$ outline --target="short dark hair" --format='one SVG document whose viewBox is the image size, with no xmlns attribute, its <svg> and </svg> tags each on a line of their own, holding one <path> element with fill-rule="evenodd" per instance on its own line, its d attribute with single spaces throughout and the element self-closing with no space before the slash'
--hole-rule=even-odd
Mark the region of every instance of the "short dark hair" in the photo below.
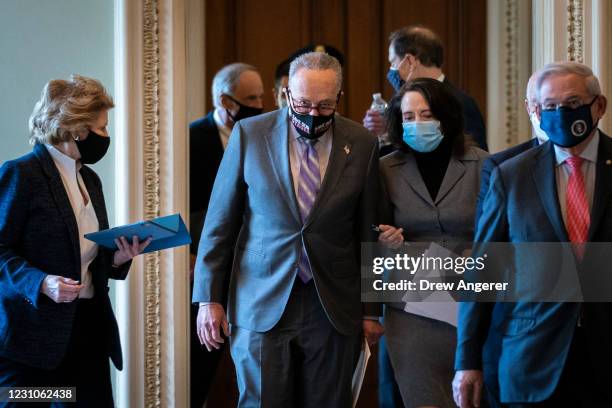
<svg viewBox="0 0 612 408">
<path fill-rule="evenodd" d="M 416 25 L 399 29 L 391 33 L 389 40 L 390 45 L 392 45 L 396 55 L 402 59 L 407 53 L 415 56 L 422 64 L 429 67 L 432 66 L 441 67 L 443 63 L 443 46 L 441 41 L 437 35 L 430 29 L 420 25 Z"/>
<path fill-rule="evenodd" d="M 454 153 L 458 155 L 462 154 L 465 150 L 466 138 L 464 134 L 464 123 L 462 107 L 449 86 L 437 80 L 428 78 L 419 78 L 406 82 L 390 101 L 389 106 L 386 113 L 388 126 L 388 132 L 392 142 L 397 149 L 404 151 L 410 150 L 403 140 L 403 121 L 401 109 L 401 102 L 405 94 L 412 91 L 420 93 L 424 98 L 428 104 L 433 117 L 440 122 L 442 132 L 444 136 L 453 146 Z"/>
<path fill-rule="evenodd" d="M 281 79 L 286 76 L 287 77 L 289 76 L 290 60 L 286 59 L 277 65 L 275 72 L 275 79 L 274 77 L 275 84 L 275 88 L 278 88 L 281 82 Z"/>
</svg>

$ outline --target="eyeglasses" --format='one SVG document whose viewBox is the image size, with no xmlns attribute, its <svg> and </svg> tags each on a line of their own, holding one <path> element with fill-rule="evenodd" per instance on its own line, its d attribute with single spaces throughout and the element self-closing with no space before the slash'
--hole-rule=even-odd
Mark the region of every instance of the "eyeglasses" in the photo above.
<svg viewBox="0 0 612 408">
<path fill-rule="evenodd" d="M 302 114 L 308 114 L 311 110 L 316 109 L 320 115 L 329 115 L 335 112 L 340 97 L 340 93 L 339 93 L 335 102 L 329 101 L 324 101 L 317 104 L 313 104 L 309 101 L 304 99 L 295 99 L 293 98 L 289 89 L 285 88 L 286 92 L 289 97 L 289 101 L 292 107 L 297 113 Z"/>
<path fill-rule="evenodd" d="M 581 99 L 577 98 L 572 98 L 568 100 L 561 102 L 544 102 L 539 105 L 541 110 L 555 110 L 559 109 L 563 107 L 571 109 L 575 109 L 585 104 Z M 597 97 L 597 95 L 588 105 L 592 105 Z"/>
</svg>

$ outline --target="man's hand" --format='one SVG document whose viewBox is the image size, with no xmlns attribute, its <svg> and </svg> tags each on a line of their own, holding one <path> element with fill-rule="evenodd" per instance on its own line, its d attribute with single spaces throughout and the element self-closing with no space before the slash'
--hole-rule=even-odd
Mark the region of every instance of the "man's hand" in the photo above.
<svg viewBox="0 0 612 408">
<path fill-rule="evenodd" d="M 403 228 L 396 228 L 390 225 L 381 224 L 379 225 L 380 233 L 377 240 L 389 248 L 394 249 L 400 248 L 404 241 L 403 232 Z"/>
<path fill-rule="evenodd" d="M 57 303 L 68 303 L 73 301 L 78 297 L 79 293 L 83 286 L 77 281 L 65 277 L 54 275 L 47 275 L 43 281 L 41 287 L 40 292 L 44 294 Z"/>
<path fill-rule="evenodd" d="M 384 333 L 384 328 L 377 320 L 363 319 L 363 331 L 369 346 L 372 346 L 377 343 L 380 338 Z"/>
<path fill-rule="evenodd" d="M 476 408 L 480 407 L 481 396 L 483 387 L 483 375 L 481 370 L 458 370 L 456 373 L 452 384 L 454 400 L 458 407 L 463 408 Z"/>
<path fill-rule="evenodd" d="M 380 111 L 376 110 L 368 110 L 363 120 L 363 125 L 371 132 L 375 135 L 379 136 L 383 135 L 386 131 L 387 124 L 386 120 L 384 116 Z"/>
<path fill-rule="evenodd" d="M 229 325 L 225 314 L 223 306 L 217 303 L 211 303 L 199 307 L 197 319 L 197 333 L 201 344 L 205 345 L 208 351 L 220 348 L 221 344 L 225 342 L 221 335 L 221 327 L 225 336 L 229 338 L 230 334 Z"/>
</svg>

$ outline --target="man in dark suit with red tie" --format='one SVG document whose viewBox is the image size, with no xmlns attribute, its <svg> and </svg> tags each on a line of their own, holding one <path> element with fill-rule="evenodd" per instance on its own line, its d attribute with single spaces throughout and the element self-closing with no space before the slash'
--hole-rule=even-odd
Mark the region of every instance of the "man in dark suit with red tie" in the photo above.
<svg viewBox="0 0 612 408">
<path fill-rule="evenodd" d="M 579 250 L 585 242 L 612 242 L 612 140 L 596 127 L 605 112 L 608 100 L 601 93 L 598 80 L 587 65 L 573 62 L 547 64 L 539 73 L 536 84 L 538 100 L 537 114 L 550 140 L 503 162 L 493 173 L 490 187 L 483 204 L 483 211 L 476 230 L 475 243 L 507 242 L 514 243 L 568 242 L 574 244 L 576 267 L 588 263 L 591 252 Z M 612 377 L 610 373 L 612 326 L 612 308 L 610 303 L 530 302 L 503 303 L 503 313 L 491 313 L 500 303 L 461 302 L 459 310 L 457 350 L 455 367 L 457 371 L 453 385 L 456 403 L 461 407 L 478 406 L 484 381 L 492 377 L 486 371 L 498 375 L 496 384 L 486 383 L 487 388 L 495 390 L 500 399 L 492 403 L 505 407 L 612 407 Z M 484 350 L 497 350 L 497 355 L 487 356 Z M 515 274 L 520 276 L 521 270 L 517 263 Z"/>
</svg>

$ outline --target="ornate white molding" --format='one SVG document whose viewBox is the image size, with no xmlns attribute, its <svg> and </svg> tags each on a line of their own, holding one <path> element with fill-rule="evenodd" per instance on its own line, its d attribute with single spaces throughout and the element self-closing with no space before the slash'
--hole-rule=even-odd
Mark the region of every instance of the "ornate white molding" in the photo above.
<svg viewBox="0 0 612 408">
<path fill-rule="evenodd" d="M 567 52 L 569 60 L 573 61 L 582 62 L 584 61 L 584 56 L 583 52 L 584 48 L 584 28 L 583 24 L 584 20 L 584 7 L 583 0 L 568 0 L 569 2 L 567 9 L 568 18 L 567 19 L 568 45 Z"/>
<path fill-rule="evenodd" d="M 488 144 L 491 152 L 499 151 L 516 144 L 530 137 L 529 124 L 528 118 L 523 113 L 524 88 L 530 73 L 531 57 L 531 38 L 530 33 L 531 11 L 531 2 L 527 0 L 489 0 L 487 6 L 488 11 L 487 22 L 487 121 Z"/>
<path fill-rule="evenodd" d="M 505 142 L 507 146 L 511 146 L 517 143 L 518 139 L 518 37 L 518 33 L 520 29 L 518 17 L 518 0 L 505 0 L 505 45 L 506 49 L 505 68 L 505 95 L 506 115 L 505 126 L 506 130 L 505 135 Z"/>
<path fill-rule="evenodd" d="M 184 0 L 115 0 L 115 48 L 116 152 L 117 156 L 116 167 L 117 180 L 116 199 L 117 224 L 179 212 L 188 220 L 187 174 L 188 156 L 185 73 L 186 69 L 185 33 L 186 19 Z M 188 317 L 189 293 L 188 268 L 188 249 L 184 247 L 147 255 L 136 260 L 126 282 L 117 283 L 116 308 L 124 351 L 125 369 L 117 377 L 116 403 L 122 407 L 185 407 L 189 405 L 188 381 L 189 323 Z"/>
<path fill-rule="evenodd" d="M 150 219 L 160 216 L 160 129 L 159 125 L 160 117 L 160 97 L 159 93 L 160 81 L 159 75 L 160 65 L 160 47 L 158 33 L 159 29 L 158 20 L 159 8 L 157 0 L 144 0 L 143 9 L 143 71 L 144 83 L 143 94 L 144 98 L 143 115 L 144 135 L 144 219 Z M 160 252 L 155 252 L 145 255 L 145 390 L 145 403 L 147 407 L 159 407 L 161 403 L 161 388 L 160 384 L 161 370 L 161 346 L 160 331 L 161 327 L 160 310 Z"/>
</svg>

